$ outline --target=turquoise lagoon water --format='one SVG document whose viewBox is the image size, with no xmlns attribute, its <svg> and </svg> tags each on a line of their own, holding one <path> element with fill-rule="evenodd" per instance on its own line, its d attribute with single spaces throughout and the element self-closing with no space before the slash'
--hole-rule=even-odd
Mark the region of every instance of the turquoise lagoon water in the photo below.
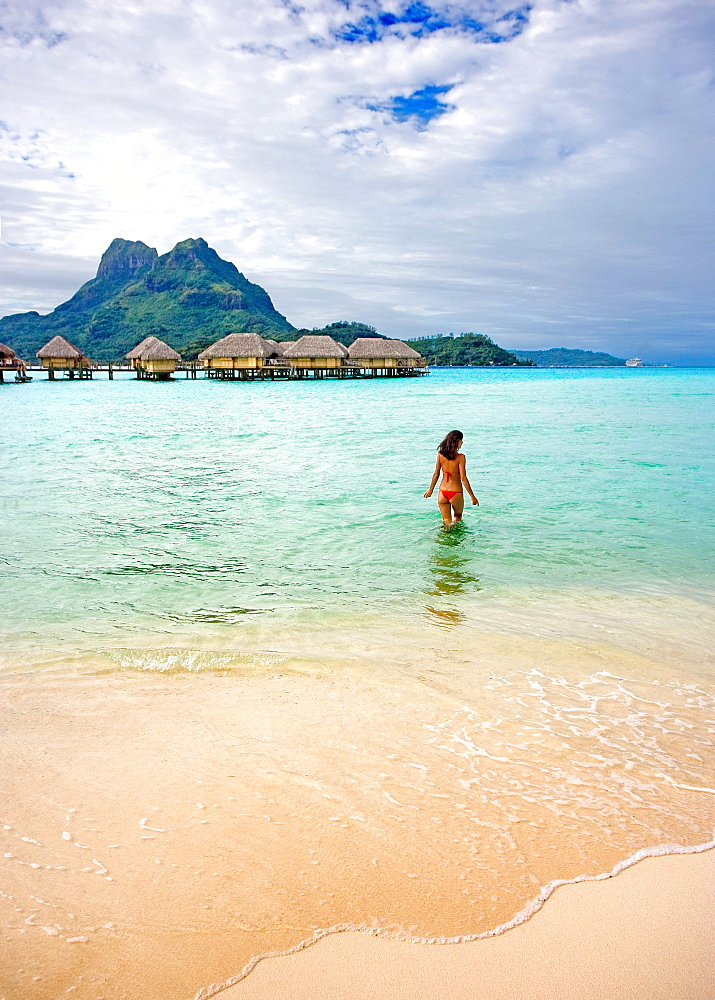
<svg viewBox="0 0 715 1000">
<path fill-rule="evenodd" d="M 122 999 L 135 975 L 138 991 L 183 1000 L 243 974 L 258 957 L 298 946 L 333 928 L 366 928 L 424 940 L 460 940 L 502 931 L 532 914 L 559 883 L 615 872 L 644 856 L 713 845 L 715 691 L 712 686 L 715 370 L 453 370 L 418 379 L 245 384 L 203 380 L 47 382 L 1 387 L 3 486 L 0 680 L 10 794 L 4 804 L 3 919 L 13 963 L 14 996 L 28 996 L 27 974 L 43 978 L 38 1000 L 76 986 L 79 1000 Z M 469 475 L 482 506 L 467 509 L 463 526 L 444 531 L 434 498 L 424 499 L 440 438 L 455 426 L 464 432 Z M 69 968 L 66 942 L 92 942 L 92 962 Z M 43 900 L 56 907 L 49 930 L 33 923 Z"/>
<path fill-rule="evenodd" d="M 205 625 L 225 635 L 259 615 L 279 629 L 289 622 L 354 615 L 419 615 L 470 600 L 473 607 L 568 594 L 684 595 L 700 600 L 712 592 L 715 458 L 715 371 L 690 369 L 522 370 L 441 369 L 422 379 L 239 384 L 178 378 L 167 384 L 138 382 L 128 375 L 82 383 L 37 379 L 30 385 L 4 387 L 0 395 L 3 418 L 3 618 L 7 650 L 61 640 L 64 648 L 116 640 L 120 631 L 179 632 Z M 434 500 L 424 500 L 439 439 L 454 426 L 464 431 L 469 476 L 482 506 L 467 509 L 463 528 L 444 533 Z"/>
</svg>

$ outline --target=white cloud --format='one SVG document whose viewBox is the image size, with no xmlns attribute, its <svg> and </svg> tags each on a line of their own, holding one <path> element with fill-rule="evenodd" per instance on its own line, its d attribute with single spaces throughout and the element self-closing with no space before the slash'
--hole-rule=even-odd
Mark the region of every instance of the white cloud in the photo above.
<svg viewBox="0 0 715 1000">
<path fill-rule="evenodd" d="M 451 27 L 414 37 L 404 25 L 391 26 L 381 41 L 348 43 L 335 38 L 343 24 L 405 5 L 312 0 L 300 4 L 213 0 L 136 4 L 67 0 L 36 10 L 0 4 L 3 56 L 2 204 L 4 256 L 12 254 L 14 275 L 2 311 L 53 307 L 87 277 L 113 236 L 142 240 L 164 252 L 179 239 L 200 235 L 270 292 L 278 308 L 297 325 L 316 325 L 339 318 L 360 318 L 397 337 L 468 329 L 486 332 L 508 346 L 591 346 L 657 359 L 714 355 L 710 185 L 713 172 L 712 6 L 692 0 L 546 0 L 536 3 L 525 29 L 511 41 L 487 45 L 473 32 Z M 452 87 L 443 100 L 455 109 L 432 119 L 425 131 L 390 117 L 389 102 L 431 84 Z M 456 26 L 466 14 L 491 25 L 509 6 L 468 3 L 438 6 Z"/>
</svg>

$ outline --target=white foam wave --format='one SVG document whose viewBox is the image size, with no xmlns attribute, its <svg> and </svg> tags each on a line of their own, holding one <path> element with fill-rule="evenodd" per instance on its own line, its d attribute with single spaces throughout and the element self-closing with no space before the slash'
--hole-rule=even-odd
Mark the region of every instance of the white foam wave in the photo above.
<svg viewBox="0 0 715 1000">
<path fill-rule="evenodd" d="M 259 667 L 280 665 L 288 660 L 289 656 L 268 652 L 245 652 L 217 651 L 162 647 L 162 648 L 137 650 L 129 649 L 116 649 L 104 651 L 104 655 L 124 669 L 162 673 L 185 672 L 197 673 L 202 672 L 223 671 L 244 668 L 248 666 Z"/>
<path fill-rule="evenodd" d="M 270 952 L 253 957 L 237 975 L 222 983 L 216 983 L 201 988 L 190 1000 L 207 1000 L 244 979 L 265 959 L 283 957 L 299 952 L 332 934 L 348 932 L 356 932 L 414 943 L 430 945 L 442 945 L 459 944 L 498 936 L 519 925 L 524 923 L 540 910 L 556 889 L 566 885 L 590 881 L 601 881 L 615 876 L 646 858 L 682 854 L 697 854 L 715 848 L 715 829 L 712 839 L 705 843 L 694 845 L 665 844 L 641 849 L 631 856 L 619 862 L 609 871 L 594 875 L 583 875 L 568 879 L 556 879 L 543 886 L 538 894 L 509 921 L 487 931 L 450 937 L 421 937 L 368 925 L 347 923 L 317 930 L 308 938 L 288 949 Z"/>
</svg>

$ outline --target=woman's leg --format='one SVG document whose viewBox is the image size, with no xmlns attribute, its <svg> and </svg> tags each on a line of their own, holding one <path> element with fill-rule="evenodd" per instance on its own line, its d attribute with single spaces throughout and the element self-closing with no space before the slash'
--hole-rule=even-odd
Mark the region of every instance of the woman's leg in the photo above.
<svg viewBox="0 0 715 1000">
<path fill-rule="evenodd" d="M 444 496 L 441 491 L 438 494 L 438 503 L 440 512 L 445 526 L 450 526 L 452 522 L 452 505 Z"/>
<path fill-rule="evenodd" d="M 451 505 L 454 515 L 454 523 L 461 521 L 464 508 L 464 496 L 462 492 L 454 496 L 452 500 Z"/>
</svg>

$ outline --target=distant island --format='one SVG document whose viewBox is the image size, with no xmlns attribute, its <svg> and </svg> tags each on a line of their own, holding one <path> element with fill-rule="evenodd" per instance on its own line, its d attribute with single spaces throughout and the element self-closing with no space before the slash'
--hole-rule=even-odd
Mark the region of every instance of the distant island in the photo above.
<svg viewBox="0 0 715 1000">
<path fill-rule="evenodd" d="M 626 365 L 626 359 L 618 358 L 607 353 L 565 348 L 553 348 L 546 350 L 515 350 L 511 352 L 520 359 L 530 359 L 537 367 L 614 367 Z"/>
<path fill-rule="evenodd" d="M 466 333 L 457 337 L 443 336 L 405 341 L 420 353 L 430 365 L 437 366 L 481 367 L 492 366 L 533 366 L 534 362 L 527 358 L 519 358 L 516 352 L 512 352 L 499 347 L 485 334 Z"/>
<path fill-rule="evenodd" d="M 406 342 L 421 353 L 431 366 L 463 366 L 476 367 L 499 366 L 542 367 L 613 367 L 626 365 L 626 360 L 605 353 L 578 349 L 558 348 L 531 351 L 501 348 L 486 335 L 471 333 L 413 339 Z"/>
</svg>

